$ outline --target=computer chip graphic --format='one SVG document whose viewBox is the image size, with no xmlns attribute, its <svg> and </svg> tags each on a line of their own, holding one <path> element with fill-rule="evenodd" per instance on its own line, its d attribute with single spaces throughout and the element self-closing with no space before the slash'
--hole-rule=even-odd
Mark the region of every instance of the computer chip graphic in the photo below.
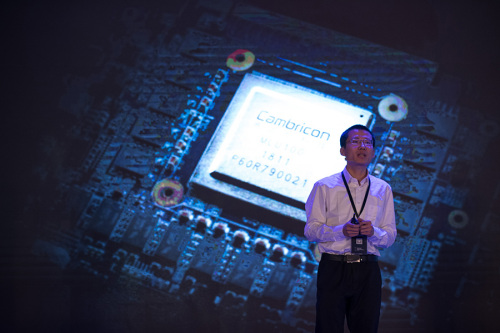
<svg viewBox="0 0 500 333">
<path fill-rule="evenodd" d="M 326 94 L 255 72 L 251 74 L 246 74 L 227 109 L 191 178 L 190 183 L 205 187 L 299 220 L 305 221 L 304 205 L 315 181 L 344 169 L 345 159 L 339 154 L 340 146 L 339 139 L 342 132 L 351 125 L 362 124 L 371 127 L 374 121 L 373 113 Z"/>
</svg>

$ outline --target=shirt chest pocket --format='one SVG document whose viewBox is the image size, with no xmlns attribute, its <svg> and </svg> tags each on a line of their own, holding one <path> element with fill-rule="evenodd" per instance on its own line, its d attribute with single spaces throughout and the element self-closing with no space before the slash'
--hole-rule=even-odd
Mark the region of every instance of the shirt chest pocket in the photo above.
<svg viewBox="0 0 500 333">
<path fill-rule="evenodd" d="M 377 218 L 382 212 L 381 213 L 382 208 L 380 200 L 376 197 L 369 197 L 365 206 L 363 213 L 362 212 L 361 217 L 365 220 L 371 221 L 374 224 L 377 219 Z"/>
</svg>

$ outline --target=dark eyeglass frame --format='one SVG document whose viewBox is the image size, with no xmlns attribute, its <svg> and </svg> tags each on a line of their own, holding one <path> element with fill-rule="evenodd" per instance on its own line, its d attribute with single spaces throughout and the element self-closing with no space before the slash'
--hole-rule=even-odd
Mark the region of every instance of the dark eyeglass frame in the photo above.
<svg viewBox="0 0 500 333">
<path fill-rule="evenodd" d="M 361 146 L 361 144 L 364 144 L 365 147 L 373 147 L 373 142 L 372 140 L 362 139 L 352 139 L 347 142 L 350 143 L 356 146 Z"/>
</svg>

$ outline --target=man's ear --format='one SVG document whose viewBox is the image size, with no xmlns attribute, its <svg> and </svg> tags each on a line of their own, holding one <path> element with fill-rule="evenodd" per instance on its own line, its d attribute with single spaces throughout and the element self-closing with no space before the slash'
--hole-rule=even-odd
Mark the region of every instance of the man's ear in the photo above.
<svg viewBox="0 0 500 333">
<path fill-rule="evenodd" d="M 340 148 L 340 153 L 342 156 L 346 156 L 345 153 L 345 148 L 343 147 Z"/>
</svg>

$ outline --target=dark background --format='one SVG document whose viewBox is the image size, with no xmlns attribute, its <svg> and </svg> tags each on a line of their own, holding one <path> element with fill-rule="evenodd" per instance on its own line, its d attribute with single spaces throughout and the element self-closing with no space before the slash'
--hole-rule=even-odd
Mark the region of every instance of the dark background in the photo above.
<svg viewBox="0 0 500 333">
<path fill-rule="evenodd" d="M 63 91 L 62 81 L 67 73 L 83 73 L 93 66 L 95 60 L 90 57 L 86 46 L 93 43 L 100 44 L 103 30 L 117 29 L 109 25 L 110 18 L 127 5 L 138 5 L 175 13 L 182 6 L 182 2 L 161 1 L 49 2 L 23 1 L 2 6 L 2 91 L 3 99 L 2 164 L 3 216 L 1 224 L 2 245 L 1 250 L 2 270 L 1 283 L 6 319 L 18 322 L 23 320 L 44 323 L 51 322 L 50 330 L 64 330 L 63 322 L 67 320 L 82 323 L 66 308 L 69 291 L 58 287 L 67 277 L 54 265 L 44 259 L 31 255 L 30 248 L 44 218 L 33 207 L 50 204 L 51 193 L 50 176 L 39 172 L 41 167 L 57 170 L 64 162 L 66 152 L 47 155 L 36 143 L 46 134 L 58 131 L 72 119 L 58 109 L 57 102 Z M 439 69 L 435 81 L 449 75 L 459 78 L 464 82 L 460 104 L 479 109 L 493 119 L 499 119 L 497 91 L 500 60 L 496 4 L 492 1 L 487 2 L 425 1 L 338 1 L 316 0 L 268 1 L 254 0 L 249 2 L 260 7 L 428 59 L 438 63 Z M 457 322 L 445 327 L 474 327 L 473 323 L 484 323 L 483 328 L 494 324 L 494 313 L 486 301 L 499 295 L 485 293 L 471 297 L 477 304 L 470 304 L 464 308 L 484 307 L 485 317 L 479 311 L 471 319 L 457 318 Z M 434 319 L 439 323 L 439 311 L 447 312 L 439 306 L 454 306 L 437 296 L 421 306 L 427 306 L 435 312 Z M 77 289 L 81 296 L 99 292 L 99 286 L 87 288 L 84 277 L 78 277 L 71 283 L 82 286 Z M 490 166 L 498 164 L 498 145 L 483 163 Z M 91 312 L 92 304 L 82 303 L 81 310 Z M 71 326 L 73 331 L 87 331 L 84 326 Z M 492 271 L 498 278 L 498 266 L 491 266 Z M 9 325 L 9 321 L 5 321 L 6 327 L 17 327 Z M 71 293 L 72 297 L 78 297 L 78 293 Z"/>
</svg>

